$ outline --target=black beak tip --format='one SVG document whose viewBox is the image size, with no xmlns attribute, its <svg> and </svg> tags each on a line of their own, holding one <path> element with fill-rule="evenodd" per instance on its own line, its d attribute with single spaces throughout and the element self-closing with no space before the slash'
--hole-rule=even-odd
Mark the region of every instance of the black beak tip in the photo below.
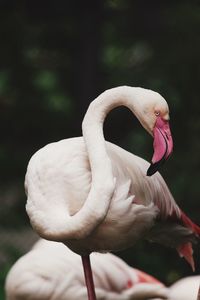
<svg viewBox="0 0 200 300">
<path fill-rule="evenodd" d="M 145 175 L 150 176 L 151 176 L 157 172 L 164 163 L 166 159 L 165 158 L 164 156 L 160 161 L 153 163 L 152 162 L 149 168 L 148 167 L 147 174 Z"/>
<path fill-rule="evenodd" d="M 156 165 L 157 164 L 151 164 L 147 171 L 146 175 L 149 176 L 151 176 L 156 173 L 158 169 Z"/>
</svg>

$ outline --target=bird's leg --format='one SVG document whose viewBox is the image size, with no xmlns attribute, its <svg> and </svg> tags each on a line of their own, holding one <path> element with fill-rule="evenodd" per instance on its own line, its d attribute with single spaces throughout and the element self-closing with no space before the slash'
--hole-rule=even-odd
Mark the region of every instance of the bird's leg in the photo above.
<svg viewBox="0 0 200 300">
<path fill-rule="evenodd" d="M 90 256 L 88 255 L 82 256 L 82 260 L 83 268 L 84 270 L 85 280 L 87 288 L 88 296 L 88 300 L 96 300 L 96 297 L 94 285 L 92 271 L 90 261 Z"/>
</svg>

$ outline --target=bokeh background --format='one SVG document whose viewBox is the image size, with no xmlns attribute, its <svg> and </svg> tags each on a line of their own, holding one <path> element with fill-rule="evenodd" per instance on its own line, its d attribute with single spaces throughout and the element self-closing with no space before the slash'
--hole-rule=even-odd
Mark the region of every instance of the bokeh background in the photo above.
<svg viewBox="0 0 200 300">
<path fill-rule="evenodd" d="M 141 86 L 160 92 L 169 103 L 171 114 L 171 124 L 174 140 L 174 154 L 161 171 L 176 200 L 182 208 L 195 222 L 200 223 L 200 101 L 199 93 L 200 79 L 200 1 L 123 0 L 81 1 L 0 1 L 0 167 L 0 295 L 0 299 L 4 299 L 3 292 L 4 279 L 7 272 L 16 259 L 26 251 L 37 238 L 30 226 L 25 210 L 26 199 L 23 184 L 27 164 L 33 153 L 47 143 L 70 137 L 81 135 L 81 122 L 89 103 L 99 94 L 106 89 L 121 85 Z M 179 258 L 176 251 L 145 242 L 141 242 L 133 248 L 119 254 L 131 265 L 143 269 L 168 284 L 183 276 L 191 275 L 192 271 L 185 261 Z M 124 108 L 118 108 L 109 114 L 105 123 L 105 135 L 107 139 L 150 161 L 152 153 L 152 140 L 128 110 Z M 196 273 L 200 273 L 200 246 L 195 246 Z"/>
</svg>

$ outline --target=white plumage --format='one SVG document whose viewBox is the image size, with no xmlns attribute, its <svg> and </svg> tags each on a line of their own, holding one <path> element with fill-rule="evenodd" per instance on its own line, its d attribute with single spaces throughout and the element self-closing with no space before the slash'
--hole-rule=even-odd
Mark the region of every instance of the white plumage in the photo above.
<svg viewBox="0 0 200 300">
<path fill-rule="evenodd" d="M 65 233 L 68 232 L 68 224 L 66 220 L 77 213 L 83 205 L 86 198 L 90 190 L 91 182 L 91 174 L 85 145 L 82 138 L 75 138 L 60 141 L 46 146 L 35 154 L 32 158 L 28 170 L 26 182 L 28 186 L 28 200 L 27 209 L 33 225 L 40 235 L 51 240 L 65 241 Z M 155 199 L 159 191 L 163 194 L 162 205 L 170 213 L 175 209 L 179 212 L 177 207 L 166 187 L 161 185 L 164 182 L 159 174 L 155 174 L 153 180 L 145 175 L 148 165 L 145 161 L 108 142 L 107 147 L 108 154 L 112 161 L 112 170 L 114 178 L 116 178 L 116 185 L 106 217 L 96 230 L 79 243 L 79 241 L 67 241 L 67 245 L 73 245 L 72 249 L 79 253 L 98 251 L 118 250 L 130 246 L 153 225 L 155 219 L 159 212 L 158 208 L 152 200 Z M 93 215 L 98 214 L 98 206 L 96 211 L 92 211 Z M 79 224 L 84 228 L 85 222 Z M 168 198 L 172 201 L 167 203 Z M 71 219 L 73 225 L 73 217 Z"/>
<path fill-rule="evenodd" d="M 198 291 L 200 291 L 200 276 L 199 276 L 195 275 L 197 276 L 192 276 L 184 278 L 179 280 L 170 287 L 169 292 L 169 299 L 172 300 L 199 300 L 198 295 Z"/>
<path fill-rule="evenodd" d="M 105 98 L 96 100 L 90 107 L 84 121 L 84 135 L 85 141 L 82 137 L 63 140 L 46 146 L 34 154 L 29 163 L 27 171 L 25 184 L 28 198 L 26 207 L 32 224 L 42 237 L 53 240 L 66 242 L 71 247 L 71 239 L 78 239 L 76 249 L 72 248 L 79 253 L 97 250 L 117 250 L 131 245 L 141 234 L 145 229 L 151 227 L 159 209 L 152 200 L 156 198 L 155 195 L 160 188 L 158 181 L 162 177 L 156 174 L 153 180 L 145 175 L 148 165 L 145 161 L 110 143 L 105 143 L 102 136 L 102 126 L 101 119 L 112 102 L 117 105 L 120 95 L 127 92 L 127 88 L 121 89 L 117 88 L 108 94 Z M 140 92 L 152 97 L 153 92 L 144 90 L 128 89 L 128 91 L 133 91 L 132 103 L 136 96 Z M 171 202 L 166 203 L 166 209 L 171 213 L 171 206 L 176 207 L 171 197 Z M 156 92 L 154 101 L 162 99 Z M 114 101 L 110 101 L 111 94 Z M 117 240 L 113 234 L 117 234 Z M 116 99 L 112 95 L 116 94 Z M 92 158 L 88 153 L 91 152 Z"/>
<path fill-rule="evenodd" d="M 63 242 L 75 252 L 82 255 L 83 259 L 93 251 L 103 251 L 120 250 L 131 246 L 141 238 L 145 238 L 175 247 L 181 255 L 185 257 L 194 268 L 190 243 L 196 235 L 200 235 L 200 229 L 189 220 L 179 209 L 160 174 L 156 174 L 151 177 L 146 177 L 146 172 L 150 175 L 156 172 L 161 163 L 168 158 L 172 150 L 173 144 L 168 122 L 169 118 L 168 106 L 163 97 L 153 91 L 140 88 L 124 87 L 118 87 L 104 92 L 91 103 L 83 121 L 83 137 L 71 138 L 47 145 L 34 154 L 28 165 L 25 183 L 28 198 L 26 208 L 32 225 L 41 237 L 51 240 Z M 154 154 L 150 168 L 147 162 L 115 145 L 105 141 L 103 134 L 103 121 L 111 109 L 124 104 L 134 113 L 142 125 L 154 138 Z M 90 269 L 87 260 L 85 270 Z M 93 295 L 88 299 L 96 299 Z M 89 290 L 93 290 L 92 286 Z"/>
<path fill-rule="evenodd" d="M 73 300 L 87 300 L 87 290 L 84 281 L 84 275 L 81 266 L 81 257 L 71 251 L 61 243 L 41 240 L 35 244 L 32 250 L 19 259 L 13 266 L 8 274 L 6 281 L 6 300 Z M 164 299 L 167 297 L 168 290 L 160 283 L 150 276 L 130 267 L 119 258 L 111 254 L 101 254 L 93 253 L 91 257 L 91 261 L 93 269 L 97 298 L 99 300 L 147 300 L 153 297 L 158 297 Z"/>
</svg>

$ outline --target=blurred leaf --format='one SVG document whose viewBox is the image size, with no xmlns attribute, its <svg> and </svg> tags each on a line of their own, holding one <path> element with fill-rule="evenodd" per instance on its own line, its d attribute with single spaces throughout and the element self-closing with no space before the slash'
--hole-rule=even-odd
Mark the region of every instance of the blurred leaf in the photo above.
<svg viewBox="0 0 200 300">
<path fill-rule="evenodd" d="M 1 94 L 5 93 L 8 89 L 9 85 L 9 71 L 5 71 L 7 70 L 3 71 L 3 70 L 1 71 L 0 72 L 0 94 Z"/>
<path fill-rule="evenodd" d="M 57 92 L 53 93 L 52 93 L 48 96 L 47 97 L 46 102 L 49 109 L 53 111 L 62 112 L 68 112 L 69 114 L 71 107 L 71 102 L 70 98 L 66 97 L 64 94 Z"/>
<path fill-rule="evenodd" d="M 39 71 L 34 81 L 34 84 L 40 89 L 44 91 L 51 91 L 55 90 L 58 86 L 58 80 L 57 76 L 54 72 L 48 71 Z"/>
</svg>

